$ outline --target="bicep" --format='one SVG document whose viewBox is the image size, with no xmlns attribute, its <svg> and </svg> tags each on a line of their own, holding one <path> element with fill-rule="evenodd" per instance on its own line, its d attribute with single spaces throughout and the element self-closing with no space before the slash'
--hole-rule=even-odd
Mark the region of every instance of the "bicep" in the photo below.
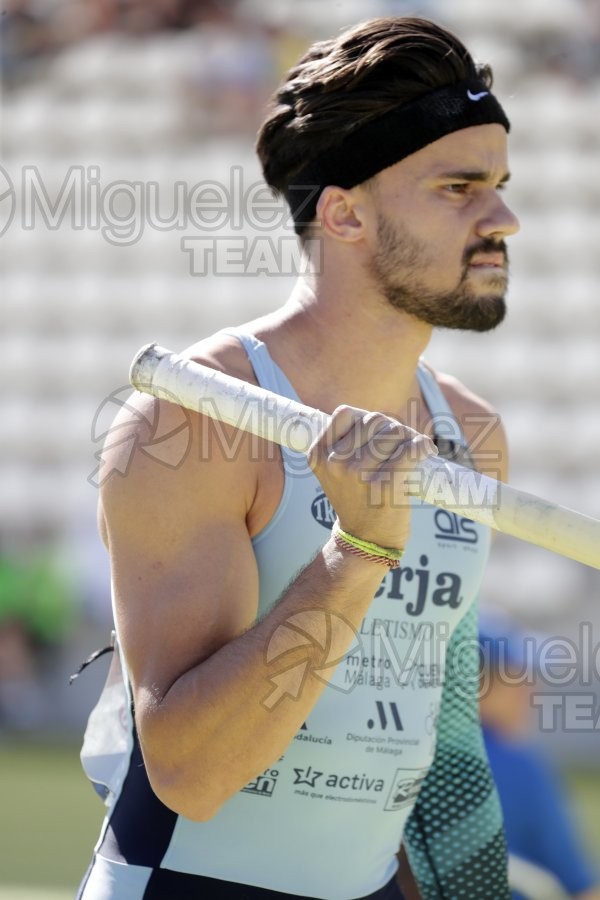
<svg viewBox="0 0 600 900">
<path fill-rule="evenodd" d="M 112 572 L 116 623 L 138 710 L 161 701 L 176 680 L 253 624 L 258 604 L 258 573 L 245 519 L 249 499 L 248 473 L 244 463 L 212 453 L 211 458 L 203 458 L 195 451 L 201 438 L 202 416 L 194 419 L 190 451 L 184 461 L 174 466 L 137 451 L 124 477 L 105 486 L 102 501 Z"/>
<path fill-rule="evenodd" d="M 136 698 L 138 694 L 160 701 L 180 676 L 206 659 L 226 643 L 249 628 L 256 616 L 257 580 L 256 567 L 247 532 L 235 523 L 215 520 L 205 527 L 196 527 L 181 541 L 178 549 L 165 552 L 153 545 L 134 555 L 126 541 L 115 547 L 113 554 L 114 601 L 117 627 Z"/>
</svg>

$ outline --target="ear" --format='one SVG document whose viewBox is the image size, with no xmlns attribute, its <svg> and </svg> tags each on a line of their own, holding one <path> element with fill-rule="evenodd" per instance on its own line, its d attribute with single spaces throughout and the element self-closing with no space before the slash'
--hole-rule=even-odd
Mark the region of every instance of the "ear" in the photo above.
<svg viewBox="0 0 600 900">
<path fill-rule="evenodd" d="M 317 206 L 316 217 L 322 229 L 338 240 L 348 242 L 356 242 L 364 237 L 364 225 L 361 207 L 353 189 L 345 189 L 334 186 L 327 186 L 320 195 Z"/>
</svg>

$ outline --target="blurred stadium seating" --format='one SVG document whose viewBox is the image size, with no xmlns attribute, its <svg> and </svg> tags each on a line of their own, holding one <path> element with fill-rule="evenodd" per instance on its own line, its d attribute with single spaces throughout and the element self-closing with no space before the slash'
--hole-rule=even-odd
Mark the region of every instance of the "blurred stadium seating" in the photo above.
<svg viewBox="0 0 600 900">
<path fill-rule="evenodd" d="M 50 228 L 37 213 L 35 227 L 26 228 L 18 213 L 27 200 L 20 181 L 25 166 L 44 185 L 51 205 L 56 203 L 69 172 L 78 166 L 90 185 L 90 166 L 103 189 L 114 183 L 155 182 L 164 200 L 163 217 L 172 211 L 174 182 L 229 184 L 232 166 L 242 167 L 246 186 L 260 180 L 252 144 L 265 97 L 281 71 L 307 42 L 374 13 L 424 12 L 456 28 L 478 55 L 494 64 L 497 89 L 512 119 L 512 181 L 507 196 L 522 220 L 522 234 L 512 241 L 512 282 L 509 320 L 496 335 L 436 334 L 428 356 L 433 363 L 456 374 L 500 408 L 513 446 L 512 483 L 597 517 L 600 513 L 600 476 L 597 465 L 600 392 L 600 316 L 598 312 L 600 161 L 599 79 L 596 73 L 582 75 L 574 50 L 595 39 L 587 3 L 570 0 L 520 3 L 517 17 L 511 4 L 473 0 L 408 4 L 391 0 L 340 2 L 239 2 L 238 15 L 230 30 L 222 23 L 141 34 L 102 30 L 46 55 L 7 87 L 2 100 L 3 166 L 15 185 L 17 213 L 3 236 L 3 298 L 0 310 L 0 448 L 4 461 L 0 530 L 25 545 L 42 529 L 72 543 L 74 564 L 80 569 L 82 600 L 91 619 L 106 624 L 110 616 L 106 564 L 100 548 L 85 551 L 86 541 L 94 543 L 95 489 L 88 479 L 98 466 L 94 416 L 106 398 L 126 385 L 129 362 L 139 346 L 153 339 L 176 350 L 217 329 L 268 311 L 285 298 L 293 280 L 291 273 L 239 277 L 215 274 L 193 275 L 181 238 L 203 234 L 189 222 L 186 229 L 154 229 L 137 210 L 138 238 L 117 246 L 100 227 L 76 228 L 67 216 Z M 577 619 L 587 619 L 600 628 L 597 573 L 526 545 L 500 538 L 485 590 L 490 602 L 511 606 L 525 619 L 561 634 L 575 634 Z M 251 238 L 259 232 L 243 220 L 227 224 L 219 235 Z M 122 194 L 116 215 L 126 220 L 128 199 Z M 69 660 L 94 648 L 69 649 Z"/>
</svg>

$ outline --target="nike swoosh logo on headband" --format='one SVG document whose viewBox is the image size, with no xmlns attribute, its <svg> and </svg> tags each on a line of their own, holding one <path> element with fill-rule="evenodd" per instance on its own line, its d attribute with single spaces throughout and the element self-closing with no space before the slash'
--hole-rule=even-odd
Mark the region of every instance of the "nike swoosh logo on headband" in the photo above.
<svg viewBox="0 0 600 900">
<path fill-rule="evenodd" d="M 469 99 L 476 102 L 489 95 L 489 91 L 483 91 L 479 93 L 475 94 L 468 90 L 467 91 L 467 95 Z"/>
</svg>

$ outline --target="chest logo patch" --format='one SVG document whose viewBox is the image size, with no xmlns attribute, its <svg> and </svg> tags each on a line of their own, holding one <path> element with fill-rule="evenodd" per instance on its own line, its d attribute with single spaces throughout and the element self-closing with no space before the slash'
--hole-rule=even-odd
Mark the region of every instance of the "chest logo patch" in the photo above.
<svg viewBox="0 0 600 900">
<path fill-rule="evenodd" d="M 331 531 L 336 518 L 336 513 L 325 493 L 322 492 L 316 496 L 311 505 L 311 513 L 316 522 L 317 522 L 325 528 Z"/>
</svg>

